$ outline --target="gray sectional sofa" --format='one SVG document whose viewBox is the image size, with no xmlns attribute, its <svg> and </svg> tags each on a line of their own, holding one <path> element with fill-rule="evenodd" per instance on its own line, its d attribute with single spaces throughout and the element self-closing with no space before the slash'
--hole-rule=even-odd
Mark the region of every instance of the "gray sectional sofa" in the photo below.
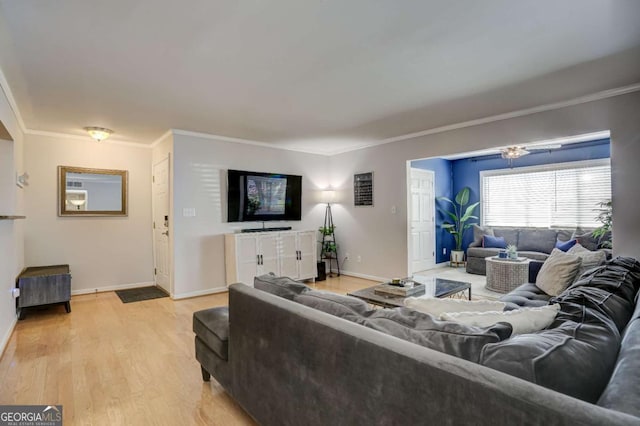
<svg viewBox="0 0 640 426">
<path fill-rule="evenodd" d="M 559 303 L 562 307 L 551 327 L 535 333 L 511 336 L 508 322 L 485 328 L 458 326 L 406 308 L 370 310 L 357 299 L 311 290 L 296 282 L 291 288 L 270 282 L 259 289 L 240 284 L 229 287 L 229 307 L 215 308 L 194 313 L 196 355 L 206 381 L 211 374 L 260 425 L 472 424 L 477 425 L 640 425 L 640 315 L 637 292 L 640 285 L 640 263 L 630 258 L 616 258 L 585 274 L 561 294 L 551 299 L 532 284 L 525 284 L 503 297 L 509 308 Z"/>
<path fill-rule="evenodd" d="M 474 274 L 486 275 L 486 257 L 495 256 L 500 252 L 501 248 L 486 248 L 482 246 L 482 236 L 486 234 L 497 237 L 503 237 L 507 245 L 515 245 L 518 249 L 519 256 L 541 261 L 546 260 L 558 241 L 567 241 L 571 239 L 575 239 L 588 250 L 603 250 L 607 252 L 607 258 L 611 257 L 610 250 L 601 248 L 602 241 L 591 236 L 591 230 L 559 229 L 503 227 L 480 227 L 474 224 L 474 240 L 467 249 L 466 254 L 467 259 L 466 272 Z M 604 240 L 609 239 L 611 235 L 605 235 Z"/>
</svg>

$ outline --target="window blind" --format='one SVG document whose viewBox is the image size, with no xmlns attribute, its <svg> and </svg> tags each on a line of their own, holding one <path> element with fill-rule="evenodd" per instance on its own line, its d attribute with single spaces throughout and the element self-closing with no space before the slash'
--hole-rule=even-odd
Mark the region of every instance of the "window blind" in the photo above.
<svg viewBox="0 0 640 426">
<path fill-rule="evenodd" d="M 483 225 L 494 226 L 548 227 L 570 228 L 575 227 L 595 228 L 601 224 L 596 222 L 598 203 L 611 199 L 611 169 L 609 159 L 536 166 L 513 169 L 484 171 L 480 173 L 481 187 L 481 217 Z"/>
</svg>

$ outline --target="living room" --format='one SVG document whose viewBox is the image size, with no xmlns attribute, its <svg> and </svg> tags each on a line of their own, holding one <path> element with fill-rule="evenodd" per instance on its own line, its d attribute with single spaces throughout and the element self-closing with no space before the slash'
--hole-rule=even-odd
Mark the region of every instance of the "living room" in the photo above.
<svg viewBox="0 0 640 426">
<path fill-rule="evenodd" d="M 1 38 L 19 52 L 3 51 L 0 79 L 0 121 L 7 132 L 2 132 L 1 215 L 26 215 L 26 219 L 0 220 L 0 279 L 5 283 L 0 302 L 0 347 L 7 348 L 17 323 L 13 293 L 16 277 L 25 266 L 63 264 L 71 265 L 73 297 L 154 283 L 152 192 L 152 166 L 169 154 L 172 194 L 169 222 L 172 279 L 169 290 L 174 301 L 198 296 L 221 297 L 226 293 L 224 235 L 245 226 L 224 221 L 224 170 L 238 169 L 303 175 L 303 214 L 300 222 L 283 223 L 296 229 L 316 229 L 322 225 L 325 206 L 316 195 L 330 186 L 339 194 L 332 207 L 341 254 L 351 254 L 341 265 L 343 274 L 363 278 L 386 278 L 407 276 L 406 162 L 424 158 L 438 158 L 509 145 L 520 145 L 609 131 L 615 230 L 614 254 L 640 258 L 639 231 L 635 209 L 640 200 L 636 186 L 640 176 L 636 161 L 640 154 L 640 124 L 636 117 L 640 106 L 638 42 L 616 45 L 604 55 L 587 55 L 574 63 L 561 64 L 538 75 L 523 75 L 519 82 L 482 87 L 460 94 L 455 108 L 451 99 L 425 106 L 418 119 L 404 126 L 388 121 L 372 126 L 344 150 L 329 131 L 317 141 L 317 149 L 272 142 L 266 131 L 264 140 L 242 132 L 243 108 L 229 122 L 236 123 L 236 134 L 223 122 L 217 131 L 206 126 L 208 114 L 198 123 L 180 117 L 166 121 L 161 131 L 133 138 L 135 127 L 151 125 L 108 118 L 110 112 L 100 109 L 100 101 L 87 101 L 83 90 L 72 91 L 73 84 L 67 82 L 69 104 L 92 110 L 56 126 L 41 107 L 51 100 L 28 98 L 27 92 L 41 93 L 56 90 L 55 77 L 47 88 L 35 83 L 32 73 L 42 65 L 30 62 L 36 55 L 29 54 L 42 40 L 31 46 L 16 27 L 45 20 L 30 1 L 23 10 L 2 1 L 0 9 Z M 70 218 L 57 216 L 57 167 L 65 165 L 129 171 L 129 209 L 127 218 Z M 353 175 L 364 172 L 374 173 L 374 206 L 366 208 L 353 206 Z M 111 139 L 94 143 L 81 128 L 93 125 L 111 126 L 115 131 Z M 195 298 L 178 310 L 205 308 Z M 28 174 L 28 185 L 16 187 L 16 175 Z M 150 103 L 171 105 L 170 95 Z M 100 41 L 100 31 L 82 27 Z M 185 216 L 185 209 L 195 209 L 195 216 Z M 102 77 L 109 74 L 109 65 L 100 70 Z M 289 110 L 292 122 L 302 119 Z M 57 320 L 52 315 L 47 326 L 55 326 Z M 139 73 L 153 73 L 141 64 Z M 119 56 L 118 69 L 128 58 Z M 391 11 L 383 10 L 377 24 Z M 92 64 L 85 73 L 90 74 L 97 68 Z M 342 13 L 332 8 L 330 17 Z M 286 99 L 295 99 L 294 88 Z M 617 17 L 634 15 L 619 11 Z M 576 29 L 577 37 L 589 37 Z M 116 102 L 123 110 L 127 101 Z M 627 27 L 616 21 L 619 31 Z M 351 11 L 354 21 L 359 11 Z M 373 132 L 379 125 L 385 131 Z M 93 81 L 98 88 L 103 80 Z M 266 106 L 260 113 L 268 116 Z M 290 135 L 281 141 L 296 139 Z"/>
</svg>

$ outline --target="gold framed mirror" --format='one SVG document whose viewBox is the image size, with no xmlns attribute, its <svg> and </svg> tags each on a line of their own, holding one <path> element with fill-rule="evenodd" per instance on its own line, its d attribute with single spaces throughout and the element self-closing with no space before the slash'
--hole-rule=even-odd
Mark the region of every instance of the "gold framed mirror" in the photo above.
<svg viewBox="0 0 640 426">
<path fill-rule="evenodd" d="M 97 169 L 65 166 L 58 166 L 58 216 L 127 216 L 127 200 L 128 172 L 124 170 Z"/>
</svg>

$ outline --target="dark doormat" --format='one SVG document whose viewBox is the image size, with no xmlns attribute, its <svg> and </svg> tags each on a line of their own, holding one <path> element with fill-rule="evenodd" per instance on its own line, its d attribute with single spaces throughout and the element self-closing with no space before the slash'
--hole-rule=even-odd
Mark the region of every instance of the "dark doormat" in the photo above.
<svg viewBox="0 0 640 426">
<path fill-rule="evenodd" d="M 123 303 L 128 303 L 141 301 L 154 299 L 159 298 L 168 297 L 168 294 L 158 287 L 154 286 L 148 286 L 150 287 L 145 287 L 122 290 L 115 291 L 116 293 Z"/>
</svg>

